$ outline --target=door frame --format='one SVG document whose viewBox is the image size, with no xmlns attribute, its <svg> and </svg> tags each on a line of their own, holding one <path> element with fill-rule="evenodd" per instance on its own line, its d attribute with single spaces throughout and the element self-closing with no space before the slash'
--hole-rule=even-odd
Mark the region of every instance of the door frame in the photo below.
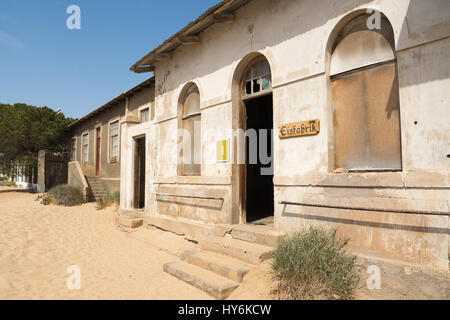
<svg viewBox="0 0 450 320">
<path fill-rule="evenodd" d="M 96 172 L 95 172 L 97 177 L 101 176 L 101 131 L 102 133 L 101 125 L 97 125 L 95 129 L 95 156 L 94 154 L 95 160 L 95 168 Z"/>
<path fill-rule="evenodd" d="M 241 204 L 241 220 L 243 224 L 250 224 L 247 220 L 247 165 L 248 154 L 247 137 L 245 136 L 242 142 L 244 145 L 244 155 L 245 163 L 241 165 L 240 176 L 239 176 L 242 189 Z M 247 113 L 247 107 L 245 102 L 267 96 L 271 94 L 272 100 L 272 109 L 272 145 L 275 141 L 274 126 L 275 122 L 274 113 L 273 93 L 273 89 L 271 89 L 256 95 L 243 99 L 241 97 L 241 103 L 242 117 L 240 122 L 240 126 L 243 130 L 245 134 L 247 130 L 247 122 L 248 118 Z M 274 154 L 272 154 L 272 165 L 275 166 L 274 159 Z M 273 186 L 273 192 L 275 192 L 275 186 Z M 275 212 L 272 213 L 275 215 Z M 259 145 L 259 139 L 258 142 Z"/>
<path fill-rule="evenodd" d="M 144 207 L 140 208 L 140 182 L 138 178 L 138 173 L 140 169 L 139 165 L 138 144 L 139 140 L 144 140 L 145 151 L 144 158 L 144 164 L 146 169 L 146 163 L 147 159 L 146 152 L 147 147 L 146 146 L 146 135 L 144 134 L 132 137 L 133 141 L 132 145 L 133 151 L 133 167 L 132 171 L 133 175 L 132 190 L 133 190 L 132 195 L 132 201 L 134 209 L 144 209 L 146 205 L 145 200 L 145 190 L 144 193 Z M 146 174 L 144 171 L 144 180 L 146 183 Z"/>
<path fill-rule="evenodd" d="M 246 114 L 244 100 L 248 100 L 248 98 L 255 98 L 258 96 L 272 93 L 272 111 L 273 113 L 275 104 L 273 92 L 273 83 L 271 89 L 256 95 L 244 97 L 242 94 L 244 77 L 246 73 L 257 60 L 264 58 L 268 62 L 271 72 L 271 82 L 273 82 L 274 71 L 271 61 L 266 55 L 259 51 L 252 51 L 245 56 L 235 65 L 231 81 L 231 94 L 232 116 L 231 127 L 233 131 L 233 139 L 231 152 L 232 156 L 231 173 L 231 210 L 228 224 L 247 224 L 246 199 L 246 165 L 244 160 L 246 159 L 246 152 L 245 139 L 242 139 L 242 132 L 246 132 Z M 275 112 L 273 115 L 273 126 L 275 130 L 276 118 Z M 274 138 L 274 147 L 276 147 L 276 141 Z"/>
</svg>

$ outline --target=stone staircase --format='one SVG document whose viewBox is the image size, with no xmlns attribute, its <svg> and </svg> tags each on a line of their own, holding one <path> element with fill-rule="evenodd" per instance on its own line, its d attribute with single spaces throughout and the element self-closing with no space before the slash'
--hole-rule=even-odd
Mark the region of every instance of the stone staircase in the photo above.
<svg viewBox="0 0 450 320">
<path fill-rule="evenodd" d="M 88 201 L 93 202 L 94 202 L 100 199 L 100 198 L 104 198 L 107 194 L 105 187 L 100 177 L 87 177 L 86 175 L 86 180 L 88 184 L 89 188 L 88 197 Z"/>
<path fill-rule="evenodd" d="M 267 245 L 233 238 L 230 234 L 230 237 L 209 237 L 199 241 L 199 250 L 195 251 L 186 251 L 182 253 L 180 259 L 176 261 L 168 263 L 163 266 L 164 271 L 182 280 L 203 291 L 217 299 L 225 299 L 229 297 L 233 291 L 237 288 L 251 268 L 272 257 L 273 248 Z"/>
</svg>

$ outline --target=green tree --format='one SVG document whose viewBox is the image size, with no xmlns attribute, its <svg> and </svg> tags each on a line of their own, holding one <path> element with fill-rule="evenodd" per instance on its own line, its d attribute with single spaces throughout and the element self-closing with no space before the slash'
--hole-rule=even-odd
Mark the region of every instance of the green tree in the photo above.
<svg viewBox="0 0 450 320">
<path fill-rule="evenodd" d="M 66 154 L 68 146 L 67 141 L 67 127 L 75 119 L 66 118 L 63 113 L 59 113 L 47 107 L 39 107 L 23 104 L 17 104 L 13 105 L 5 104 L 0 104 L 0 172 L 7 175 L 11 175 L 11 170 L 17 166 L 22 166 L 27 174 L 37 166 L 37 157 L 39 150 L 45 149 L 51 152 L 62 154 Z"/>
</svg>

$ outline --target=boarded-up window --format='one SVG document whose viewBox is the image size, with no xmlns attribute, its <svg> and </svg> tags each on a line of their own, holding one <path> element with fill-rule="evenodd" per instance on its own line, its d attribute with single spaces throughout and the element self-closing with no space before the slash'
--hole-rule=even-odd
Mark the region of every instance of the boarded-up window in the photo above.
<svg viewBox="0 0 450 320">
<path fill-rule="evenodd" d="M 88 162 L 89 150 L 89 134 L 87 133 L 82 136 L 82 162 L 86 163 Z"/>
<path fill-rule="evenodd" d="M 193 176 L 194 175 L 201 175 L 201 121 L 200 98 L 198 88 L 193 84 L 188 90 L 183 104 L 182 117 L 183 141 L 182 166 L 182 171 L 183 175 Z"/>
<path fill-rule="evenodd" d="M 340 35 L 340 40 L 336 45 L 332 54 L 331 63 L 331 76 L 335 140 L 335 168 L 344 168 L 350 171 L 377 171 L 402 170 L 401 155 L 399 93 L 397 72 L 395 56 L 393 50 L 393 35 L 391 27 L 386 18 L 382 20 L 382 30 L 378 31 L 366 30 L 366 15 L 353 20 L 345 28 L 345 33 Z"/>
<path fill-rule="evenodd" d="M 116 160 L 119 154 L 119 122 L 118 120 L 111 123 L 110 124 L 110 159 Z"/>
</svg>

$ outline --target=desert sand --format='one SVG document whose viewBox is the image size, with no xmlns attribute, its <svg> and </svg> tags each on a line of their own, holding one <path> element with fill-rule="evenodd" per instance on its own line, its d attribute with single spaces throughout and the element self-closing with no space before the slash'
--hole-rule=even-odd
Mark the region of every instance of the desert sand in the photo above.
<svg viewBox="0 0 450 320">
<path fill-rule="evenodd" d="M 45 206 L 36 201 L 37 195 L 15 191 L 11 188 L 0 187 L 0 299 L 134 299 L 181 300 L 212 299 L 206 293 L 183 282 L 163 271 L 163 263 L 175 261 L 183 250 L 194 249 L 198 246 L 181 236 L 153 228 L 142 227 L 132 233 L 116 227 L 114 223 L 115 207 L 98 211 L 94 202 L 70 208 L 51 205 Z M 361 282 L 356 295 L 356 299 L 450 299 L 450 274 L 431 275 L 400 265 L 388 263 L 382 260 L 364 259 L 360 257 L 358 260 L 361 267 Z M 272 282 L 270 274 L 270 260 L 253 268 L 246 276 L 243 282 L 229 298 L 234 300 L 257 299 L 271 299 Z M 367 267 L 374 264 L 381 267 L 383 276 L 382 290 L 370 290 L 366 289 Z M 70 266 L 78 266 L 81 273 L 81 290 L 68 290 L 67 280 L 71 275 L 66 272 Z"/>
<path fill-rule="evenodd" d="M 114 226 L 114 208 L 97 211 L 94 203 L 86 204 L 80 207 L 66 208 L 52 205 L 44 206 L 35 200 L 37 195 L 24 193 L 0 192 L 0 299 L 210 299 L 209 295 L 163 272 L 162 265 L 167 262 L 175 260 L 175 256 L 144 241 L 133 233 L 122 232 Z M 73 265 L 79 266 L 81 273 L 81 290 L 68 290 L 66 283 L 68 277 L 67 268 Z"/>
<path fill-rule="evenodd" d="M 94 202 L 70 208 L 53 205 L 45 206 L 36 201 L 37 195 L 15 192 L 10 188 L 1 188 L 0 193 L 0 299 L 136 299 L 179 300 L 212 299 L 207 294 L 163 272 L 163 263 L 175 261 L 182 250 L 193 249 L 196 245 L 175 234 L 155 229 L 141 228 L 134 232 L 126 232 L 116 227 L 114 221 L 115 207 L 98 211 Z M 271 267 L 266 263 L 252 271 L 231 298 L 236 299 L 270 299 L 269 285 L 270 277 L 266 271 Z M 71 274 L 67 273 L 69 266 L 79 266 L 81 274 L 81 290 L 69 290 L 66 283 Z"/>
</svg>

